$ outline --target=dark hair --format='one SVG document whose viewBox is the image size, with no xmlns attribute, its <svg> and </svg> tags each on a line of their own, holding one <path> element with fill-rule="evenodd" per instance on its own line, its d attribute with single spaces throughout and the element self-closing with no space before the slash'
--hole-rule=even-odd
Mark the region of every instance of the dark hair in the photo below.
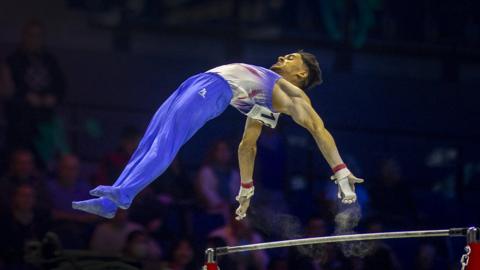
<svg viewBox="0 0 480 270">
<path fill-rule="evenodd" d="M 122 252 L 125 253 L 129 252 L 129 248 L 131 248 L 131 246 L 130 246 L 134 241 L 135 240 L 140 237 L 148 237 L 148 235 L 145 231 L 141 230 L 134 230 L 128 234 L 125 242 L 123 246 Z"/>
<path fill-rule="evenodd" d="M 188 244 L 193 251 L 194 249 L 194 241 L 192 240 L 188 237 L 179 237 L 181 238 L 174 239 L 174 240 L 170 248 L 167 256 L 168 260 L 169 260 L 173 261 L 176 250 L 180 247 L 182 243 L 188 243 Z"/>
<path fill-rule="evenodd" d="M 301 56 L 303 61 L 307 67 L 308 69 L 308 76 L 305 82 L 304 86 L 305 90 L 311 89 L 312 88 L 322 83 L 323 82 L 322 73 L 318 62 L 316 58 L 313 54 L 306 52 L 302 50 L 297 51 Z"/>
<path fill-rule="evenodd" d="M 125 246 L 129 245 L 130 244 L 139 237 L 148 237 L 147 233 L 145 231 L 141 230 L 135 230 L 131 232 L 127 235 L 127 238 L 125 242 Z"/>
</svg>

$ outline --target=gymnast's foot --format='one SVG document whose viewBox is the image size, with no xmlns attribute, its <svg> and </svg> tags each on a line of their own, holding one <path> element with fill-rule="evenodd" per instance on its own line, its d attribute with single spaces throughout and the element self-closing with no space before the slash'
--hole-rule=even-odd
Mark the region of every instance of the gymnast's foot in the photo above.
<svg viewBox="0 0 480 270">
<path fill-rule="evenodd" d="M 110 219 L 114 217 L 117 210 L 117 206 L 113 202 L 106 198 L 102 197 L 103 198 L 99 198 L 81 201 L 76 201 L 72 202 L 72 208 L 93 214 L 101 216 L 105 218 L 109 218 Z"/>
<path fill-rule="evenodd" d="M 122 188 L 109 186 L 103 186 L 101 185 L 90 191 L 90 195 L 98 197 L 105 197 L 107 198 L 117 205 L 119 208 L 123 209 L 127 209 L 130 207 L 132 200 L 130 199 L 128 195 L 124 194 L 124 192 Z"/>
</svg>

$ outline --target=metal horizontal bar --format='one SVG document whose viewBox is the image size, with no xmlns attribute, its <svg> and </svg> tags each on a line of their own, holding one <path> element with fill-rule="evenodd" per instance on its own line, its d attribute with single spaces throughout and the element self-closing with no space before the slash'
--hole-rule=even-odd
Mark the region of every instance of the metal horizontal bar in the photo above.
<svg viewBox="0 0 480 270">
<path fill-rule="evenodd" d="M 315 244 L 321 244 L 341 242 L 390 239 L 413 238 L 437 237 L 458 236 L 466 236 L 467 228 L 461 228 L 459 229 L 433 230 L 413 231 L 388 232 L 344 235 L 298 239 L 278 241 L 229 247 L 220 247 L 215 249 L 216 255 L 219 256 L 234 253 L 256 250 L 260 250 L 283 247 L 297 246 Z"/>
</svg>

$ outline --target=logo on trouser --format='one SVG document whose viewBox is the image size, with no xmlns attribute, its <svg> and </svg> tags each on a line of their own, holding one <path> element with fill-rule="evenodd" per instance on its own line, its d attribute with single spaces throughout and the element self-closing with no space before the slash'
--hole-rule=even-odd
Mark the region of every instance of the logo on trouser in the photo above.
<svg viewBox="0 0 480 270">
<path fill-rule="evenodd" d="M 208 89 L 204 88 L 197 93 L 204 98 L 205 98 L 207 91 L 207 90 Z"/>
</svg>

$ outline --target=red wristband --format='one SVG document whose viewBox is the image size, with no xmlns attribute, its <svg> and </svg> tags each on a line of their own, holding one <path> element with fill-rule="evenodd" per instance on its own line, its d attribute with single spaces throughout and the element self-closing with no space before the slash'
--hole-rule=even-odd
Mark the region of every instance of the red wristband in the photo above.
<svg viewBox="0 0 480 270">
<path fill-rule="evenodd" d="M 335 173 L 342 169 L 347 168 L 346 164 L 342 163 L 343 164 L 336 165 L 336 166 L 332 168 L 333 173 Z"/>
<path fill-rule="evenodd" d="M 242 181 L 241 186 L 244 188 L 250 188 L 254 186 L 253 183 L 253 179 L 252 181 L 248 183 L 243 183 Z"/>
</svg>

